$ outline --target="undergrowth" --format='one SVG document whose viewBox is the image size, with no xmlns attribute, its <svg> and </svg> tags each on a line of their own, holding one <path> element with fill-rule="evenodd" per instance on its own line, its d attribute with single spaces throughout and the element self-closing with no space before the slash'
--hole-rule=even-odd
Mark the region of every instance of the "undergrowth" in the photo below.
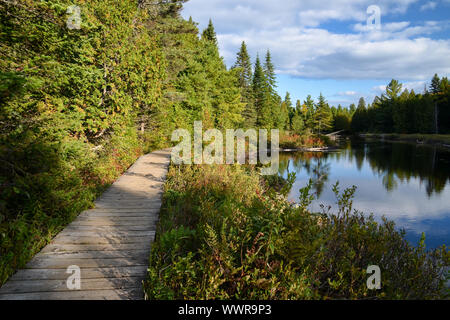
<svg viewBox="0 0 450 320">
<path fill-rule="evenodd" d="M 1 160 L 6 164 L 1 167 L 0 184 L 0 287 L 18 268 L 23 268 L 28 261 L 82 211 L 92 207 L 94 200 L 143 153 L 135 136 L 131 135 L 123 137 L 112 137 L 106 147 L 96 152 L 91 150 L 88 144 L 75 140 L 66 140 L 64 144 L 38 143 L 34 141 L 5 149 Z"/>
<path fill-rule="evenodd" d="M 148 274 L 144 287 L 148 299 L 309 299 L 429 299 L 446 298 L 444 270 L 449 264 L 448 250 L 444 247 L 431 252 L 426 250 L 422 241 L 417 247 L 412 247 L 396 229 L 393 222 L 385 220 L 380 225 L 370 216 L 366 216 L 352 209 L 352 200 L 356 187 L 340 192 L 338 184 L 333 187 L 337 198 L 336 209 L 326 208 L 320 213 L 310 213 L 307 208 L 313 199 L 310 192 L 310 185 L 301 190 L 299 205 L 293 205 L 284 199 L 295 178 L 291 176 L 283 185 L 278 178 L 262 179 L 253 169 L 235 166 L 192 166 L 170 167 L 164 195 L 164 202 L 156 239 L 152 249 Z M 381 290 L 370 291 L 367 287 L 367 267 L 375 264 L 381 268 L 382 286 Z"/>
</svg>

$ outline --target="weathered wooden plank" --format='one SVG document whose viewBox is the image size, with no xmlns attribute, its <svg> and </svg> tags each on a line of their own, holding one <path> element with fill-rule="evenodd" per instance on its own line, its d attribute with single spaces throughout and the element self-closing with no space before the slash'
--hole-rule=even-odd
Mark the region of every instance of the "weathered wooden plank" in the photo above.
<svg viewBox="0 0 450 320">
<path fill-rule="evenodd" d="M 148 231 L 150 226 L 146 225 L 141 225 L 129 226 L 125 225 L 125 226 L 121 225 L 113 226 L 101 226 L 72 225 L 68 227 L 63 231 L 81 231 L 102 232 L 110 232 L 114 230 L 121 231 Z"/>
<path fill-rule="evenodd" d="M 23 280 L 21 281 L 12 281 L 7 283 L 2 290 L 2 294 L 21 293 L 48 292 L 57 292 L 72 291 L 67 286 L 67 280 Z M 107 278 L 103 277 L 98 279 L 84 279 L 81 275 L 80 284 L 80 291 L 93 290 L 99 290 L 136 288 L 142 285 L 143 277 L 137 277 Z"/>
<path fill-rule="evenodd" d="M 163 183 L 156 185 L 144 185 L 140 187 L 148 190 L 146 193 L 134 194 L 124 191 L 111 193 L 107 192 L 97 199 L 97 201 L 107 198 L 111 198 L 112 200 L 125 201 L 151 201 L 150 198 L 161 194 Z"/>
<path fill-rule="evenodd" d="M 147 269 L 147 266 L 118 266 L 120 267 L 98 268 L 81 268 L 81 278 L 86 279 L 113 278 L 130 277 L 145 277 Z M 66 268 L 62 269 L 25 269 L 19 270 L 16 274 L 11 277 L 9 281 L 38 280 L 66 280 L 71 275 L 66 272 Z"/>
<path fill-rule="evenodd" d="M 144 256 L 148 258 L 150 245 L 148 249 L 138 250 L 118 251 L 120 250 L 112 251 L 98 251 L 78 252 L 74 251 L 70 252 L 59 252 L 39 253 L 36 257 L 36 259 L 100 259 L 123 258 L 127 258 L 140 257 Z"/>
<path fill-rule="evenodd" d="M 154 240 L 154 236 L 138 237 L 113 237 L 109 238 L 99 237 L 79 237 L 65 236 L 59 237 L 59 236 L 53 241 L 57 241 L 60 244 L 138 244 L 144 242 L 150 242 Z"/>
<path fill-rule="evenodd" d="M 79 215 L 82 216 L 88 214 L 88 215 L 92 214 L 113 213 L 158 213 L 160 209 L 161 208 L 133 208 L 129 209 L 125 208 L 124 209 L 120 208 L 110 208 L 106 209 L 100 208 L 94 208 L 89 210 L 84 211 Z"/>
<path fill-rule="evenodd" d="M 133 217 L 129 216 L 123 217 L 122 216 L 116 217 L 107 217 L 97 216 L 85 215 L 77 218 L 76 222 L 94 221 L 101 222 L 134 222 L 138 224 L 144 223 L 146 222 L 148 223 L 156 221 L 159 217 L 156 215 L 150 215 L 146 217 Z"/>
<path fill-rule="evenodd" d="M 161 200 L 144 200 L 140 201 L 126 200 L 110 200 L 112 201 L 102 200 L 104 201 L 99 201 L 95 202 L 96 208 L 154 208 L 161 204 Z"/>
<path fill-rule="evenodd" d="M 97 259 L 50 259 L 37 257 L 33 259 L 26 265 L 24 269 L 66 269 L 71 266 L 77 266 L 81 268 L 110 268 L 114 267 L 137 266 L 144 266 L 148 265 L 148 256 L 141 256 L 125 258 Z"/>
<path fill-rule="evenodd" d="M 148 212 L 129 212 L 125 211 L 119 212 L 94 212 L 88 215 L 92 218 L 115 218 L 113 217 L 122 218 L 139 218 L 143 221 L 145 221 L 149 218 L 153 218 L 155 220 L 159 219 L 158 218 L 158 212 L 159 211 L 156 210 Z"/>
<path fill-rule="evenodd" d="M 0 300 L 143 300 L 144 297 L 141 286 L 136 288 L 132 288 L 109 290 L 98 290 L 78 291 L 56 292 L 36 292 L 32 293 L 10 294 L 0 294 Z"/>
<path fill-rule="evenodd" d="M 67 244 L 55 243 L 47 245 L 40 253 L 63 252 L 75 252 L 98 251 L 110 251 L 133 250 L 144 250 L 151 247 L 151 242 L 142 242 L 138 243 L 133 243 L 127 244 L 123 243 L 113 244 Z"/>
<path fill-rule="evenodd" d="M 118 229 L 111 228 L 106 231 L 85 231 L 69 229 L 70 230 L 65 230 L 58 235 L 58 237 L 100 237 L 104 238 L 131 237 L 137 237 L 154 236 L 156 231 L 147 231 L 149 230 L 141 231 L 127 230 L 123 231 Z"/>
<path fill-rule="evenodd" d="M 90 219 L 86 220 L 82 220 L 76 221 L 71 224 L 75 227 L 78 226 L 112 226 L 110 227 L 119 226 L 133 226 L 142 225 L 146 226 L 150 229 L 154 228 L 157 221 L 157 219 L 139 222 L 139 220 L 129 220 L 123 219 L 119 220 L 103 219 L 104 220 L 98 219 Z"/>
</svg>

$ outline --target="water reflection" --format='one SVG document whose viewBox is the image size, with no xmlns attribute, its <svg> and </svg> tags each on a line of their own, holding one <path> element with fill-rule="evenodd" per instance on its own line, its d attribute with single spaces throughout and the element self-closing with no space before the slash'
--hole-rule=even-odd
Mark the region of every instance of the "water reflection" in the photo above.
<svg viewBox="0 0 450 320">
<path fill-rule="evenodd" d="M 408 239 L 416 243 L 423 231 L 427 233 L 427 245 L 434 247 L 444 244 L 448 245 L 450 236 L 450 151 L 430 146 L 399 143 L 377 142 L 367 143 L 347 141 L 340 151 L 325 153 L 305 153 L 285 154 L 281 155 L 280 174 L 286 177 L 289 172 L 296 172 L 297 179 L 289 198 L 295 202 L 298 198 L 300 188 L 304 187 L 308 180 L 312 178 L 314 191 L 320 199 L 313 204 L 312 209 L 319 210 L 319 204 L 334 205 L 335 199 L 330 187 L 337 181 L 344 187 L 358 186 L 354 204 L 355 208 L 366 213 L 373 213 L 379 218 L 384 215 L 395 221 L 398 226 L 406 229 Z"/>
</svg>

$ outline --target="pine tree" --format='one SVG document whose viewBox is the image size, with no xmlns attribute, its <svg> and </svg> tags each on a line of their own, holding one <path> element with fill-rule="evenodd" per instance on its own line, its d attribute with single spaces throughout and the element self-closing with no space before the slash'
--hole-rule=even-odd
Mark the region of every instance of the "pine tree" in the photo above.
<svg viewBox="0 0 450 320">
<path fill-rule="evenodd" d="M 349 110 L 350 114 L 353 115 L 355 113 L 357 108 L 355 104 L 353 102 L 351 105 L 350 103 Z"/>
<path fill-rule="evenodd" d="M 316 117 L 315 106 L 314 101 L 311 96 L 312 95 L 308 95 L 304 103 L 306 109 L 305 124 L 306 128 L 312 131 L 316 128 L 316 122 L 317 124 Z"/>
<path fill-rule="evenodd" d="M 287 91 L 285 96 L 284 103 L 285 101 L 287 108 L 290 110 L 294 110 L 293 105 L 289 91 L 288 93 Z"/>
<path fill-rule="evenodd" d="M 363 97 L 361 97 L 358 104 L 358 108 L 365 109 L 366 109 L 366 103 Z"/>
<path fill-rule="evenodd" d="M 290 124 L 289 110 L 292 109 L 292 102 L 291 102 L 289 93 L 287 93 L 285 99 L 281 104 L 280 106 L 280 110 L 274 115 L 277 120 L 276 127 L 281 130 L 290 130 L 291 125 Z"/>
<path fill-rule="evenodd" d="M 214 26 L 211 19 L 209 21 L 208 27 L 203 31 L 202 35 L 202 39 L 204 40 L 213 42 L 216 46 L 218 46 L 218 42 L 217 37 Z"/>
<path fill-rule="evenodd" d="M 305 126 L 304 122 L 300 114 L 297 113 L 293 116 L 292 121 L 292 131 L 297 134 L 301 134 L 304 132 Z"/>
<path fill-rule="evenodd" d="M 431 82 L 430 89 L 430 90 L 432 94 L 438 94 L 441 90 L 441 80 L 437 74 L 435 74 Z"/>
<path fill-rule="evenodd" d="M 318 123 L 318 133 L 320 134 L 329 130 L 332 129 L 332 125 L 333 119 L 329 106 L 325 99 L 325 98 L 321 92 L 318 102 L 316 106 L 316 120 Z"/>
<path fill-rule="evenodd" d="M 252 67 L 250 59 L 245 42 L 242 43 L 240 50 L 237 54 L 237 59 L 235 64 L 233 68 L 237 72 L 237 76 L 238 84 L 241 90 L 242 98 L 242 102 L 246 105 L 243 113 L 244 121 L 244 125 L 248 128 L 255 127 L 257 119 L 257 114 L 254 103 L 252 87 Z"/>
<path fill-rule="evenodd" d="M 242 88 L 248 88 L 251 86 L 252 78 L 252 67 L 250 57 L 248 52 L 247 47 L 245 42 L 242 42 L 240 50 L 237 54 L 237 59 L 235 64 L 233 68 L 239 68 L 238 74 L 239 86 Z"/>
<path fill-rule="evenodd" d="M 284 101 L 286 105 L 287 111 L 287 117 L 285 127 L 286 130 L 288 130 L 291 128 L 292 124 L 292 120 L 296 112 L 296 110 L 293 106 L 289 91 L 288 93 L 287 91 L 286 94 L 285 99 Z"/>
<path fill-rule="evenodd" d="M 281 127 L 280 123 L 276 123 L 280 116 L 280 111 L 282 100 L 276 91 L 276 79 L 275 68 L 272 62 L 270 51 L 268 50 L 266 55 L 263 69 L 265 77 L 265 88 L 264 92 L 265 96 L 264 100 L 265 100 L 263 111 L 264 125 L 265 128 Z"/>
<path fill-rule="evenodd" d="M 368 127 L 367 110 L 365 101 L 363 97 L 361 97 L 359 101 L 358 106 L 352 117 L 351 128 L 352 131 L 357 133 L 359 132 L 363 132 L 367 131 Z"/>
<path fill-rule="evenodd" d="M 268 50 L 266 54 L 266 56 L 264 66 L 264 74 L 265 72 L 266 79 L 272 91 L 277 87 L 276 82 L 275 68 L 273 63 L 272 60 L 270 51 Z"/>
<path fill-rule="evenodd" d="M 265 123 L 265 118 L 267 117 L 265 107 L 266 89 L 267 91 L 266 84 L 266 79 L 264 71 L 258 54 L 257 56 L 255 64 L 252 86 L 255 106 L 257 113 L 257 126 L 262 127 Z"/>
<path fill-rule="evenodd" d="M 402 90 L 402 84 L 400 84 L 397 80 L 393 79 L 392 79 L 388 86 L 386 88 L 386 97 L 391 100 L 393 100 L 397 98 Z"/>
<path fill-rule="evenodd" d="M 300 100 L 297 100 L 296 102 L 295 113 L 302 114 L 304 114 L 305 109 L 304 111 L 303 108 L 303 107 Z"/>
</svg>

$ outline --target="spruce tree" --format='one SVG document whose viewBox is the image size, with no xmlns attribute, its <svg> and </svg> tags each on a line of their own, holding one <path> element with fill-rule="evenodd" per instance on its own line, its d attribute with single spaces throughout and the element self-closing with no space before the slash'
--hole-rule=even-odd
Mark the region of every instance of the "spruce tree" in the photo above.
<svg viewBox="0 0 450 320">
<path fill-rule="evenodd" d="M 367 131 L 368 124 L 367 117 L 367 110 L 365 101 L 363 97 L 361 97 L 359 101 L 358 106 L 354 114 L 353 115 L 351 126 L 352 131 L 356 133 L 360 132 L 364 132 Z"/>
<path fill-rule="evenodd" d="M 211 19 L 209 21 L 208 27 L 203 31 L 202 38 L 204 40 L 213 42 L 216 46 L 218 46 L 218 42 L 217 37 L 214 26 Z"/>
<path fill-rule="evenodd" d="M 265 115 L 263 115 L 265 102 L 266 94 L 265 96 L 266 86 L 266 80 L 263 68 L 258 54 L 257 56 L 255 64 L 253 79 L 252 85 L 255 107 L 257 114 L 257 126 L 261 128 L 264 124 Z"/>
<path fill-rule="evenodd" d="M 436 94 L 438 94 L 441 90 L 441 80 L 437 74 L 435 74 L 431 82 L 430 89 L 431 93 Z"/>
<path fill-rule="evenodd" d="M 296 113 L 293 117 L 292 120 L 292 131 L 297 134 L 300 134 L 304 132 L 305 126 L 304 122 L 300 114 Z"/>
<path fill-rule="evenodd" d="M 272 60 L 270 51 L 268 50 L 266 54 L 266 56 L 264 66 L 264 72 L 268 83 L 270 87 L 270 90 L 274 90 L 277 87 L 276 82 L 275 68 L 273 63 Z"/>
<path fill-rule="evenodd" d="M 393 100 L 397 98 L 401 92 L 402 90 L 402 84 L 397 81 L 399 80 L 392 79 L 388 86 L 386 88 L 386 96 L 389 100 Z"/>
<path fill-rule="evenodd" d="M 256 125 L 257 117 L 257 113 L 255 107 L 253 96 L 252 85 L 252 67 L 250 59 L 245 42 L 242 43 L 240 50 L 237 54 L 237 59 L 235 64 L 233 68 L 237 74 L 238 84 L 241 90 L 242 97 L 242 101 L 245 105 L 243 113 L 244 121 L 244 125 L 248 128 L 254 127 Z"/>
<path fill-rule="evenodd" d="M 366 109 L 366 103 L 363 97 L 361 97 L 358 104 L 358 108 Z"/>
<path fill-rule="evenodd" d="M 250 57 L 247 48 L 246 44 L 243 40 L 240 50 L 237 54 L 237 59 L 235 64 L 233 68 L 240 68 L 239 72 L 238 70 L 238 74 L 239 86 L 242 88 L 248 88 L 251 86 L 252 78 L 252 67 Z"/>
<path fill-rule="evenodd" d="M 304 103 L 306 110 L 305 122 L 306 128 L 312 131 L 313 131 L 316 126 L 316 116 L 314 100 L 312 98 L 309 94 L 304 102 Z"/>
<path fill-rule="evenodd" d="M 286 94 L 284 102 L 285 102 L 288 114 L 286 121 L 287 122 L 285 126 L 288 131 L 290 129 L 292 124 L 292 120 L 296 112 L 296 110 L 293 106 L 289 91 L 288 93 L 287 91 Z"/>
<path fill-rule="evenodd" d="M 331 129 L 332 127 L 332 122 L 333 120 L 330 108 L 324 97 L 322 93 L 321 92 L 318 102 L 316 106 L 316 120 L 318 123 L 318 132 L 319 134 L 327 131 Z"/>
<path fill-rule="evenodd" d="M 356 111 L 356 109 L 357 109 L 355 104 L 353 102 L 349 107 L 349 111 L 352 116 Z"/>
<path fill-rule="evenodd" d="M 290 127 L 289 108 L 292 108 L 292 103 L 290 99 L 289 93 L 287 93 L 285 100 L 281 103 L 279 111 L 274 115 L 277 121 L 276 126 L 278 129 L 283 130 L 290 130 Z"/>
</svg>

